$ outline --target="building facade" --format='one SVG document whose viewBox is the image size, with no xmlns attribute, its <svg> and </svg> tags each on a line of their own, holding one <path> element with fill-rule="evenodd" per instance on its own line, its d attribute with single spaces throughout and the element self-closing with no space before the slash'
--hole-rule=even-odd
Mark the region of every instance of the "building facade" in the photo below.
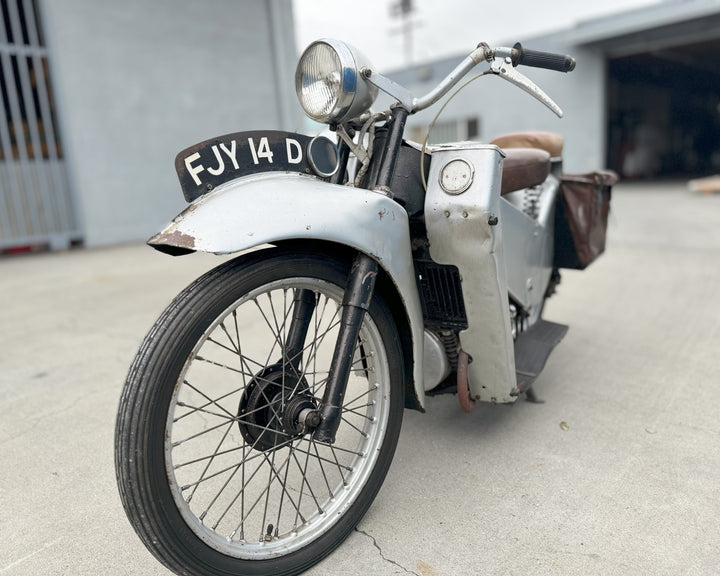
<svg viewBox="0 0 720 576">
<path fill-rule="evenodd" d="M 0 24 L 0 58 L 4 109 L 0 121 L 0 250 L 34 243 L 60 248 L 76 243 L 95 246 L 146 239 L 184 206 L 174 169 L 175 154 L 198 140 L 236 131 L 258 129 L 297 129 L 303 121 L 294 97 L 293 76 L 296 57 L 291 0 L 216 0 L 207 3 L 190 0 L 2 0 L 3 20 Z"/>
<path fill-rule="evenodd" d="M 713 0 L 671 0 L 631 11 L 580 23 L 573 28 L 542 37 L 507 39 L 510 46 L 519 39 L 527 48 L 572 54 L 578 65 L 573 72 L 566 74 L 524 67 L 519 70 L 546 91 L 564 110 L 564 118 L 560 119 L 524 92 L 496 77 L 483 77 L 463 89 L 440 116 L 430 137 L 431 143 L 457 139 L 489 141 L 499 134 L 525 130 L 547 130 L 564 134 L 566 141 L 564 161 L 566 172 L 583 172 L 607 166 L 630 178 L 689 178 L 720 172 L 720 4 Z M 458 56 L 397 71 L 388 75 L 417 94 L 426 93 L 466 55 Z M 436 111 L 428 111 L 410 119 L 408 124 L 416 139 L 422 138 Z"/>
</svg>

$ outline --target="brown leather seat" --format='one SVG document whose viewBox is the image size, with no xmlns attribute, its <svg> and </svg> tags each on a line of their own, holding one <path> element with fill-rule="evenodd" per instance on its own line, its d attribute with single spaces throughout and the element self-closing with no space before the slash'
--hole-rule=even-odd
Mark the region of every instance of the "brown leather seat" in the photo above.
<svg viewBox="0 0 720 576">
<path fill-rule="evenodd" d="M 562 156 L 564 142 L 564 138 L 561 134 L 549 132 L 535 131 L 527 131 L 502 135 L 494 139 L 491 143 L 503 149 L 512 148 L 538 148 L 546 151 L 554 158 L 558 158 Z"/>
<path fill-rule="evenodd" d="M 501 195 L 506 193 L 541 184 L 547 177 L 550 172 L 551 166 L 550 155 L 547 151 L 535 148 L 509 148 L 502 151 L 506 154 L 503 164 L 501 187 Z"/>
</svg>

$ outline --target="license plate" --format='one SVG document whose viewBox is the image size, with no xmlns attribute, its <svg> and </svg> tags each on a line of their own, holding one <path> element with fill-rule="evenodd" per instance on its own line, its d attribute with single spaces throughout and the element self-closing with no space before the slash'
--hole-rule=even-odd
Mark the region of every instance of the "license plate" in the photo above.
<svg viewBox="0 0 720 576">
<path fill-rule="evenodd" d="M 308 145 L 314 138 L 302 134 L 280 131 L 250 131 L 229 134 L 204 141 L 184 150 L 176 156 L 175 165 L 185 199 L 190 202 L 209 192 L 218 186 L 233 179 L 253 173 L 273 171 L 289 171 L 309 174 L 313 172 L 307 156 Z"/>
</svg>

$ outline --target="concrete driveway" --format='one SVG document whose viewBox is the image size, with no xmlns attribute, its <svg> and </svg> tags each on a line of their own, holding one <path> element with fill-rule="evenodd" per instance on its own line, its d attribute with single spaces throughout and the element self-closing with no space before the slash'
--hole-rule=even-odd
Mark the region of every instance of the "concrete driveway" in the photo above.
<svg viewBox="0 0 720 576">
<path fill-rule="evenodd" d="M 716 575 L 720 559 L 720 197 L 688 193 L 682 185 L 620 186 L 614 195 L 608 252 L 586 272 L 565 271 L 558 295 L 549 302 L 545 317 L 572 326 L 535 386 L 544 405 L 520 401 L 514 406 L 480 406 L 470 415 L 461 414 L 454 396 L 430 398 L 426 415 L 407 411 L 395 460 L 375 504 L 343 547 L 307 574 L 456 576 L 461 575 Z M 114 415 L 125 373 L 144 334 L 174 294 L 221 259 L 204 254 L 172 259 L 141 245 L 4 258 L 0 267 L 0 576 L 169 574 L 145 550 L 125 518 L 115 486 L 113 462 Z"/>
</svg>

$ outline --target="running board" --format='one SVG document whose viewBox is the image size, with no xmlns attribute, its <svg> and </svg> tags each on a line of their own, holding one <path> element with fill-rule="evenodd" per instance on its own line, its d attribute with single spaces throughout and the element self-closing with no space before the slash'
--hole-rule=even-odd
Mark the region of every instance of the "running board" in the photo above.
<svg viewBox="0 0 720 576">
<path fill-rule="evenodd" d="M 567 332 L 568 326 L 543 320 L 539 320 L 536 324 L 518 336 L 514 344 L 517 385 L 510 395 L 516 396 L 528 391 L 544 367 L 549 356 L 556 345 L 563 339 Z"/>
</svg>

